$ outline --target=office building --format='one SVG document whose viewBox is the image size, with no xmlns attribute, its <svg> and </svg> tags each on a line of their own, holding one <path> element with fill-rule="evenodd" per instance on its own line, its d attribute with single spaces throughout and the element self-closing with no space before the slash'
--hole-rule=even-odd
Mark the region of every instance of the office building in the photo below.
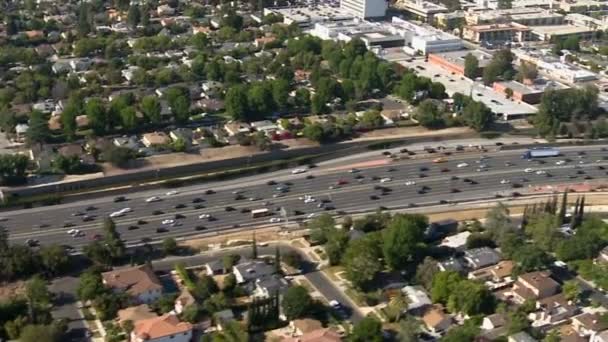
<svg viewBox="0 0 608 342">
<path fill-rule="evenodd" d="M 355 17 L 360 18 L 376 18 L 385 16 L 388 5 L 387 0 L 340 0 L 340 8 L 344 10 L 352 13 Z"/>
<path fill-rule="evenodd" d="M 441 13 L 448 13 L 449 11 L 446 7 L 439 4 L 427 1 L 421 0 L 403 0 L 397 2 L 394 6 L 398 8 L 406 11 L 414 15 L 419 19 L 426 22 L 430 23 L 434 23 L 434 15 Z"/>
</svg>

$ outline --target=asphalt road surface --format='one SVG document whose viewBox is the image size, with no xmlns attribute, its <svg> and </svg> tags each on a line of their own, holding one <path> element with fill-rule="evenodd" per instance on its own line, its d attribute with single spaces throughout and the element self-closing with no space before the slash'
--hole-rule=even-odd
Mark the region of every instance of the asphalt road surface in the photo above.
<svg viewBox="0 0 608 342">
<path fill-rule="evenodd" d="M 388 208 L 437 204 L 441 201 L 452 202 L 499 196 L 510 197 L 515 192 L 523 194 L 540 185 L 592 182 L 607 178 L 608 166 L 608 153 L 600 146 L 562 148 L 562 156 L 542 159 L 542 164 L 537 161 L 528 161 L 521 158 L 522 150 L 485 153 L 486 159 L 480 160 L 481 154 L 456 154 L 444 157 L 445 162 L 433 163 L 432 159 L 442 157 L 437 153 L 430 158 L 393 161 L 384 165 L 361 168 L 356 172 L 349 172 L 349 165 L 313 168 L 299 174 L 284 171 L 236 180 L 185 187 L 169 193 L 170 189 L 125 194 L 127 201 L 115 203 L 112 196 L 75 203 L 5 212 L 0 224 L 7 229 L 11 243 L 24 243 L 29 239 L 37 240 L 41 244 L 64 244 L 78 249 L 100 236 L 103 217 L 122 209 L 129 208 L 129 212 L 114 219 L 123 239 L 129 244 L 139 243 L 144 239 L 162 239 L 168 237 L 183 237 L 208 232 L 220 232 L 227 229 L 239 227 L 243 229 L 257 225 L 268 224 L 270 220 L 305 220 L 325 212 L 341 214 L 373 210 L 381 206 Z M 250 211 L 267 207 L 270 215 L 253 219 Z M 66 232 L 72 228 L 82 232 L 75 238 Z M 146 199 L 153 196 L 161 197 L 159 202 L 147 203 Z M 379 150 L 373 160 L 386 160 Z M 92 216 L 93 221 L 83 222 L 84 214 Z M 209 214 L 213 219 L 199 218 L 203 214 Z M 288 192 L 280 193 L 279 186 L 287 188 Z M 314 199 L 305 203 L 306 194 Z M 488 167 L 478 172 L 483 163 Z M 237 199 L 237 191 L 242 199 Z"/>
</svg>

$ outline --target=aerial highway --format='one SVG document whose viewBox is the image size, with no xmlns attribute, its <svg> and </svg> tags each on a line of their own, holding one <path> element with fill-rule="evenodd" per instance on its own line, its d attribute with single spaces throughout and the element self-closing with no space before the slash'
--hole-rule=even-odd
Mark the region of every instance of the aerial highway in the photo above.
<svg viewBox="0 0 608 342">
<path fill-rule="evenodd" d="M 418 159 L 390 159 L 378 152 L 368 159 L 378 161 L 355 169 L 357 162 L 353 161 L 348 164 L 331 163 L 310 169 L 288 170 L 235 180 L 189 186 L 181 188 L 129 193 L 124 193 L 124 200 L 114 197 L 102 197 L 75 203 L 3 212 L 0 224 L 9 231 L 9 240 L 13 243 L 48 244 L 57 243 L 77 249 L 100 237 L 103 217 L 112 216 L 123 239 L 129 244 L 139 243 L 144 239 L 158 240 L 168 237 L 183 237 L 208 232 L 215 232 L 238 227 L 244 229 L 258 225 L 311 219 L 324 212 L 336 214 L 370 211 L 380 207 L 390 208 L 455 202 L 480 198 L 510 197 L 528 193 L 536 187 L 542 185 L 595 182 L 608 178 L 608 152 L 604 146 L 564 147 L 560 156 L 533 160 L 521 159 L 524 150 L 444 155 L 437 153 Z M 254 218 L 252 211 L 261 216 Z"/>
</svg>

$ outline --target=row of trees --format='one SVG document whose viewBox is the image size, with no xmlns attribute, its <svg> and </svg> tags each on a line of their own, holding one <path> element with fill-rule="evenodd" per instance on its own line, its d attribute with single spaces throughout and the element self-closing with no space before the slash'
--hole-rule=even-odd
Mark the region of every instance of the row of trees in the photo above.
<svg viewBox="0 0 608 342">
<path fill-rule="evenodd" d="M 544 137 L 555 137 L 561 130 L 561 123 L 571 122 L 574 123 L 581 120 L 592 120 L 596 118 L 599 113 L 598 104 L 598 90 L 594 87 L 587 87 L 583 88 L 575 88 L 563 90 L 549 90 L 544 93 L 541 99 L 538 112 L 534 118 L 533 122 L 537 130 L 538 134 Z"/>
</svg>

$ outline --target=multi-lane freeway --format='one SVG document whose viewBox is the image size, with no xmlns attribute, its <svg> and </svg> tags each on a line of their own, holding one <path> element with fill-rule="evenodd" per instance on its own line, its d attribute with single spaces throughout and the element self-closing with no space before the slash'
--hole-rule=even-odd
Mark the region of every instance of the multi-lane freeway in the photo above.
<svg viewBox="0 0 608 342">
<path fill-rule="evenodd" d="M 193 235 L 208 232 L 217 232 L 235 227 L 246 228 L 251 226 L 286 220 L 309 219 L 323 212 L 338 214 L 373 210 L 381 206 L 386 208 L 445 203 L 482 198 L 506 197 L 527 193 L 540 185 L 592 182 L 608 178 L 608 154 L 603 146 L 563 148 L 561 156 L 532 161 L 521 159 L 523 150 L 502 151 L 487 153 L 441 155 L 436 153 L 427 158 L 403 160 L 391 160 L 378 152 L 366 159 L 378 161 L 365 167 L 350 168 L 357 165 L 355 160 L 340 164 L 333 163 L 293 175 L 290 170 L 237 180 L 191 186 L 182 188 L 124 194 L 126 201 L 115 202 L 116 197 L 103 197 L 75 203 L 69 203 L 53 206 L 4 212 L 0 223 L 9 233 L 11 243 L 25 243 L 60 244 L 80 248 L 100 236 L 103 218 L 122 209 L 124 214 L 116 214 L 114 220 L 123 239 L 128 243 L 138 243 L 145 239 L 158 239 Z M 251 210 L 267 208 L 270 215 L 252 219 Z M 161 199 L 155 202 L 145 201 L 155 196 Z M 442 158 L 441 162 L 432 162 L 437 158 Z"/>
</svg>

